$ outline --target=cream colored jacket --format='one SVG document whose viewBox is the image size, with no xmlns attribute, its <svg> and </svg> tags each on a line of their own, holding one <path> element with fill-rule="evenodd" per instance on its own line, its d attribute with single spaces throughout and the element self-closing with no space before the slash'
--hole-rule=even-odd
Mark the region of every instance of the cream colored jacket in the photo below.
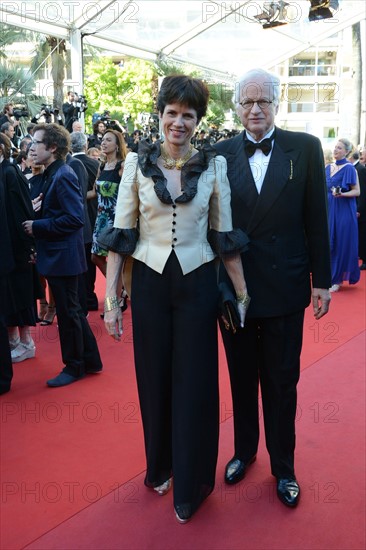
<svg viewBox="0 0 366 550">
<path fill-rule="evenodd" d="M 115 215 L 114 228 L 121 229 L 134 229 L 139 219 L 139 238 L 132 257 L 144 263 L 158 273 L 162 273 L 169 256 L 174 249 L 184 275 L 216 257 L 207 240 L 207 229 L 213 229 L 219 232 L 228 232 L 232 230 L 231 208 L 230 206 L 231 194 L 226 172 L 226 160 L 220 155 L 210 161 L 208 169 L 200 175 L 197 186 L 197 195 L 189 202 L 170 205 L 161 202 L 154 190 L 153 179 L 144 177 L 137 163 L 138 154 L 130 152 L 127 156 L 120 185 Z"/>
</svg>

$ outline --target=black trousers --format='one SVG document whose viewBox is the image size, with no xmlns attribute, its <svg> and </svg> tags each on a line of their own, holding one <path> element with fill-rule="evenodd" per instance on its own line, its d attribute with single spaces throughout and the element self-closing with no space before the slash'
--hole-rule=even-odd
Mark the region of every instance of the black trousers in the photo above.
<svg viewBox="0 0 366 550">
<path fill-rule="evenodd" d="M 88 371 L 97 371 L 102 368 L 102 364 L 96 340 L 85 316 L 80 306 L 78 294 L 78 276 L 48 276 L 47 279 L 54 297 L 56 308 L 60 342 L 63 363 L 65 364 L 63 371 L 76 377 L 81 377 Z"/>
<path fill-rule="evenodd" d="M 290 315 L 270 318 L 246 319 L 245 327 L 234 335 L 228 332 L 220 323 L 229 369 L 233 402 L 234 422 L 234 436 L 235 456 L 246 462 L 256 453 L 259 439 L 259 409 L 258 398 L 259 382 L 261 387 L 266 443 L 270 457 L 272 474 L 278 477 L 294 477 L 295 422 L 297 402 L 297 384 L 300 372 L 300 358 L 302 342 L 304 310 Z"/>
<path fill-rule="evenodd" d="M 358 254 L 363 263 L 366 263 L 366 220 L 358 220 L 358 227 L 359 245 Z"/>
<path fill-rule="evenodd" d="M 85 244 L 85 248 L 87 267 L 87 271 L 83 275 L 85 279 L 86 294 L 86 298 L 87 308 L 93 310 L 98 309 L 98 300 L 97 296 L 95 292 L 96 272 L 96 265 L 92 262 L 91 257 L 91 253 L 92 243 L 87 243 L 89 244 Z"/>
<path fill-rule="evenodd" d="M 218 294 L 214 262 L 207 263 L 185 276 L 173 251 L 161 275 L 137 260 L 133 263 L 131 305 L 132 311 L 135 363 L 143 424 L 147 465 L 145 484 L 150 487 L 158 486 L 173 475 L 174 479 L 174 505 L 185 505 L 192 514 L 214 488 L 218 446 L 219 419 L 218 414 L 218 364 L 217 319 Z"/>
<path fill-rule="evenodd" d="M 0 312 L 0 394 L 4 393 L 10 390 L 12 378 L 13 378 L 13 372 L 10 347 L 7 327 L 5 321 L 5 316 Z"/>
</svg>

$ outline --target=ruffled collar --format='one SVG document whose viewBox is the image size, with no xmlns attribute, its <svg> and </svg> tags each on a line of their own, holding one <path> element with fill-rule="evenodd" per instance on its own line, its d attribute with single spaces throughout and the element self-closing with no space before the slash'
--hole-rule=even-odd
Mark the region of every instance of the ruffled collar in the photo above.
<svg viewBox="0 0 366 550">
<path fill-rule="evenodd" d="M 182 193 L 174 202 L 167 188 L 167 181 L 162 171 L 157 165 L 157 160 L 161 153 L 160 149 L 161 145 L 160 141 L 151 144 L 145 140 L 139 141 L 138 156 L 138 164 L 143 176 L 154 179 L 154 190 L 160 201 L 166 204 L 181 203 L 185 203 L 191 201 L 197 193 L 197 186 L 198 180 L 202 172 L 207 170 L 210 160 L 217 155 L 217 151 L 210 146 L 206 146 L 185 163 L 181 171 Z"/>
</svg>

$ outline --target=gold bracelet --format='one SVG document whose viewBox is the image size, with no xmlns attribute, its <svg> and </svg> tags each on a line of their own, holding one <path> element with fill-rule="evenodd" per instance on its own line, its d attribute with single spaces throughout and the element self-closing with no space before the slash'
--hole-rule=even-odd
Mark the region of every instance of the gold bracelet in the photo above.
<svg viewBox="0 0 366 550">
<path fill-rule="evenodd" d="M 239 291 L 236 295 L 237 302 L 243 305 L 247 308 L 249 304 L 250 300 L 250 298 L 247 292 L 242 293 L 240 292 Z"/>
<path fill-rule="evenodd" d="M 119 307 L 118 297 L 116 296 L 112 296 L 114 297 L 106 297 L 104 301 L 104 312 L 108 312 Z"/>
</svg>

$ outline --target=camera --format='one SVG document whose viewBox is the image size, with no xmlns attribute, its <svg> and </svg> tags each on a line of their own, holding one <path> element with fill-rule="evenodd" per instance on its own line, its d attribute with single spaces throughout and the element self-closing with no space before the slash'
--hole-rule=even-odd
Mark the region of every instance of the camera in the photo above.
<svg viewBox="0 0 366 550">
<path fill-rule="evenodd" d="M 76 105 L 78 108 L 80 113 L 85 112 L 87 108 L 87 101 L 85 96 L 83 95 L 74 94 L 76 95 Z"/>
<path fill-rule="evenodd" d="M 106 122 L 111 121 L 110 112 L 111 111 L 105 110 L 102 114 L 98 119 L 102 121 L 102 122 Z"/>
<path fill-rule="evenodd" d="M 13 115 L 16 120 L 18 120 L 22 117 L 29 117 L 29 112 L 23 107 L 16 109 L 13 110 Z"/>
<path fill-rule="evenodd" d="M 60 123 L 61 118 L 60 114 L 59 109 L 55 108 L 53 108 L 51 104 L 47 104 L 43 103 L 42 105 L 41 103 L 41 108 L 40 113 L 39 113 L 32 118 L 31 122 L 34 123 L 38 123 L 40 118 L 44 116 L 44 120 L 47 124 L 52 122 L 52 115 L 54 115 L 54 120 L 59 122 Z"/>
<path fill-rule="evenodd" d="M 44 113 L 47 117 L 48 116 L 52 114 L 56 114 L 53 112 L 55 111 L 52 107 L 51 105 L 47 104 L 42 104 L 41 107 L 41 111 L 44 111 Z M 56 111 L 58 111 L 57 108 Z"/>
</svg>

